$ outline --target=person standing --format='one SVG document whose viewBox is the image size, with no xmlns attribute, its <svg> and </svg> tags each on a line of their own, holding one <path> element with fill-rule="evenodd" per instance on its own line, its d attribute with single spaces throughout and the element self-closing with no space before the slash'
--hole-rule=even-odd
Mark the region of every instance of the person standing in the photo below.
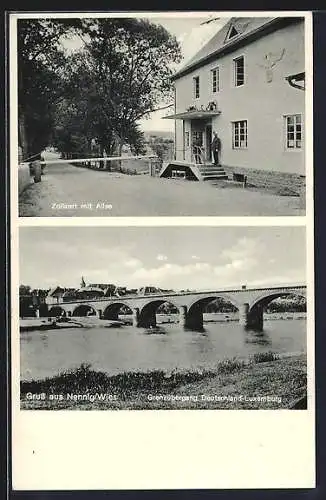
<svg viewBox="0 0 326 500">
<path fill-rule="evenodd" d="M 216 131 L 214 131 L 214 137 L 211 145 L 212 149 L 213 156 L 214 160 L 214 165 L 218 166 L 219 164 L 219 154 L 221 150 L 221 141 Z"/>
<path fill-rule="evenodd" d="M 201 151 L 202 142 L 201 141 L 199 136 L 195 138 L 193 142 L 193 152 L 196 164 L 202 164 Z"/>
</svg>

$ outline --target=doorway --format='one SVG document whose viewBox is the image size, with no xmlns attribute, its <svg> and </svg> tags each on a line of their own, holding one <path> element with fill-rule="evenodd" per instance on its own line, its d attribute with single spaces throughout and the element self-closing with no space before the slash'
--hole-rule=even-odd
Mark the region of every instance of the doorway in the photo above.
<svg viewBox="0 0 326 500">
<path fill-rule="evenodd" d="M 212 160 L 212 145 L 211 147 L 212 139 L 212 126 L 211 124 L 207 124 L 206 127 L 206 160 L 209 162 L 213 161 Z"/>
</svg>

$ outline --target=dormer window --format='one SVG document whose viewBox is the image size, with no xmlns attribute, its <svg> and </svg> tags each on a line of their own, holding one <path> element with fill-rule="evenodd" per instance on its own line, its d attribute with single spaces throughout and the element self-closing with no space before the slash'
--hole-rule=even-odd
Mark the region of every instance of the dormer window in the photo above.
<svg viewBox="0 0 326 500">
<path fill-rule="evenodd" d="M 233 37 L 238 35 L 239 34 L 235 28 L 233 25 L 229 33 L 228 38 L 228 39 L 233 38 Z"/>
<path fill-rule="evenodd" d="M 232 39 L 233 38 L 239 35 L 241 33 L 235 28 L 236 27 L 232 25 L 229 30 L 225 39 L 225 43 Z"/>
</svg>

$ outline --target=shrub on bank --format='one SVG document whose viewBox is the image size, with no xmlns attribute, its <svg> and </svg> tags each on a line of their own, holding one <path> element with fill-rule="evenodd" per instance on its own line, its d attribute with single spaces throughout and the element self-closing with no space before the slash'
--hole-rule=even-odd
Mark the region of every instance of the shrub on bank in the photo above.
<svg viewBox="0 0 326 500">
<path fill-rule="evenodd" d="M 271 351 L 267 351 L 269 352 L 261 352 L 255 353 L 250 357 L 250 361 L 254 363 L 259 363 L 273 361 L 280 359 L 278 354 Z"/>
<path fill-rule="evenodd" d="M 226 358 L 218 362 L 215 368 L 210 370 L 206 369 L 202 370 L 174 370 L 169 373 L 162 370 L 154 370 L 146 372 L 124 372 L 114 375 L 109 375 L 103 372 L 92 370 L 90 364 L 81 364 L 78 368 L 60 373 L 56 376 L 41 380 L 21 381 L 21 394 L 43 392 L 49 394 L 67 393 L 71 392 L 84 394 L 98 392 L 106 392 L 117 393 L 123 398 L 135 392 L 160 391 L 170 391 L 182 385 L 197 382 L 204 379 L 213 377 L 217 375 L 225 375 L 239 372 L 245 368 L 248 364 L 272 361 L 279 359 L 278 354 L 271 352 L 260 353 L 255 353 L 248 361 L 234 357 L 230 359 Z"/>
</svg>

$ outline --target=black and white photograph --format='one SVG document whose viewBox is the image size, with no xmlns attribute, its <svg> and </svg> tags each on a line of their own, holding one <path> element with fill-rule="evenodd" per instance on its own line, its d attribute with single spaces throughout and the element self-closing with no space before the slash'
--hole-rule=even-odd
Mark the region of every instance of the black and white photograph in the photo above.
<svg viewBox="0 0 326 500">
<path fill-rule="evenodd" d="M 314 488 L 316 484 L 315 442 L 314 191 L 313 138 L 313 12 L 304 11 L 85 11 L 46 11 L 13 11 L 8 14 L 8 107 L 10 152 L 8 198 L 10 202 L 10 262 L 10 334 L 12 491 L 78 491 Z"/>
<path fill-rule="evenodd" d="M 55 410 L 226 409 L 307 409 L 307 366 L 305 229 L 301 227 L 178 227 L 25 227 L 20 229 L 20 316 L 21 408 Z"/>
<path fill-rule="evenodd" d="M 124 216 L 305 216 L 306 194 L 306 157 L 311 160 L 304 144 L 311 131 L 306 128 L 306 93 L 311 92 L 310 75 L 306 70 L 306 14 L 293 13 L 288 16 L 266 16 L 263 12 L 253 17 L 227 17 L 217 13 L 172 13 L 157 12 L 115 16 L 19 16 L 12 25 L 12 36 L 17 42 L 12 49 L 11 74 L 12 89 L 17 87 L 18 102 L 12 94 L 12 109 L 17 109 L 17 162 L 11 166 L 18 174 L 17 186 L 20 217 Z"/>
</svg>

